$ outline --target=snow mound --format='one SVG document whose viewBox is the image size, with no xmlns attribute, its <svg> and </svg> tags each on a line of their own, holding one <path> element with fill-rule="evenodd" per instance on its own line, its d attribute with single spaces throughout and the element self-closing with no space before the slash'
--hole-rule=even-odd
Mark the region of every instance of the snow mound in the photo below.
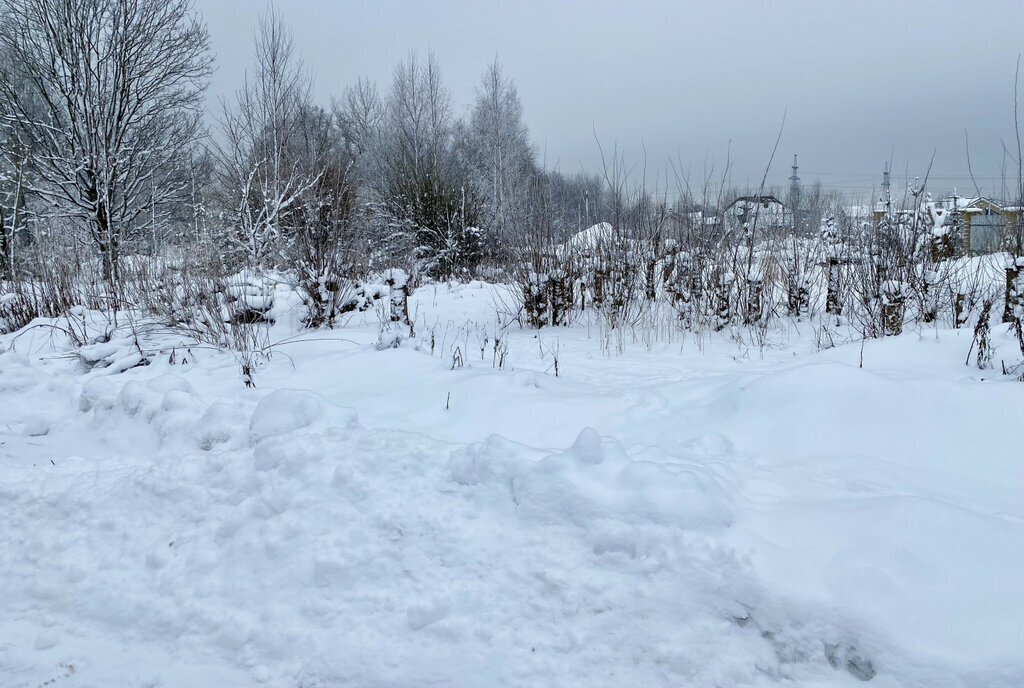
<svg viewBox="0 0 1024 688">
<path fill-rule="evenodd" d="M 18 365 L 13 361 L 5 361 L 5 366 L 0 367 L 0 392 L 22 392 L 34 386 L 37 382 L 37 378 L 30 371 L 27 367 Z"/>
<path fill-rule="evenodd" d="M 570 447 L 563 451 L 535 460 L 529 450 L 518 448 L 515 444 L 497 437 L 454 453 L 448 462 L 452 480 L 463 486 L 504 485 L 509 489 L 507 495 L 521 515 L 548 525 L 570 524 L 587 529 L 597 522 L 611 518 L 629 522 L 668 524 L 682 529 L 715 530 L 728 526 L 733 521 L 728 495 L 716 474 L 696 464 L 684 464 L 673 457 L 646 452 L 644 460 L 636 460 L 614 439 L 601 437 L 594 428 L 584 428 Z"/>
<path fill-rule="evenodd" d="M 237 443 L 244 439 L 248 443 L 250 417 L 245 410 L 234 404 L 220 402 L 209 406 L 195 424 L 193 433 L 201 450 L 208 451 L 219 445 L 226 445 L 233 442 Z"/>
<path fill-rule="evenodd" d="M 580 251 L 591 252 L 596 250 L 603 245 L 611 242 L 614 238 L 614 228 L 609 222 L 602 222 L 593 225 L 574 234 L 565 244 L 565 249 L 572 251 Z"/>
<path fill-rule="evenodd" d="M 26 418 L 24 422 L 23 432 L 26 436 L 33 437 L 39 437 L 47 435 L 50 431 L 52 426 L 52 420 L 47 416 L 40 414 L 34 414 Z"/>
<path fill-rule="evenodd" d="M 84 413 L 100 407 L 112 408 L 118 393 L 116 384 L 106 377 L 94 377 L 87 380 L 83 385 L 80 392 L 78 405 L 79 411 Z"/>
<path fill-rule="evenodd" d="M 266 438 L 283 435 L 307 428 L 321 421 L 327 422 L 334 427 L 350 427 L 356 425 L 357 417 L 354 411 L 335 406 L 319 394 L 301 390 L 281 389 L 270 393 L 258 403 L 250 421 L 250 437 L 253 445 Z"/>
</svg>

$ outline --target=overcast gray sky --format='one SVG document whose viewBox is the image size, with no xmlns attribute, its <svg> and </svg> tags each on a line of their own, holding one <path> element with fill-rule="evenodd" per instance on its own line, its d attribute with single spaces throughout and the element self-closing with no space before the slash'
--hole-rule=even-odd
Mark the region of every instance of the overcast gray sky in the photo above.
<svg viewBox="0 0 1024 688">
<path fill-rule="evenodd" d="M 641 163 L 646 148 L 648 179 L 664 174 L 668 158 L 679 159 L 695 180 L 703 179 L 706 159 L 720 172 L 731 149 L 733 184 L 758 185 L 784 115 L 788 114 L 770 182 L 785 183 L 793 153 L 799 153 L 802 180 L 868 193 L 880 183 L 882 164 L 893 155 L 894 180 L 923 175 L 934 150 L 931 190 L 971 192 L 963 132 L 970 133 L 972 166 L 983 192 L 999 195 L 1004 158 L 1001 140 L 1014 152 L 1013 81 L 1017 55 L 1024 47 L 1024 0 L 948 1 L 719 0 L 714 2 L 448 1 L 288 0 L 275 5 L 293 29 L 301 55 L 316 79 L 316 96 L 325 104 L 360 76 L 368 76 L 386 91 L 393 67 L 411 51 L 435 51 L 458 112 L 466 112 L 483 69 L 497 55 L 519 90 L 532 138 L 548 165 L 569 172 L 600 168 L 594 130 L 607 150 L 617 144 L 629 162 Z M 219 65 L 210 90 L 214 99 L 238 88 L 251 58 L 251 31 L 267 5 L 257 0 L 196 0 L 208 24 Z"/>
</svg>

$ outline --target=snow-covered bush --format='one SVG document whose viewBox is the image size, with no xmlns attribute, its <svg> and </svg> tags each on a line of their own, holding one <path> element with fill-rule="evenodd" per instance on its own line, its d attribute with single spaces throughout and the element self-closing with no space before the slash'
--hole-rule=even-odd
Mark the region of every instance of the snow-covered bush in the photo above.
<svg viewBox="0 0 1024 688">
<path fill-rule="evenodd" d="M 570 321 L 570 314 L 573 308 L 573 286 L 570 282 L 568 270 L 559 268 L 554 268 L 543 272 L 529 271 L 520 286 L 523 302 L 523 309 L 527 326 L 538 329 L 546 325 L 553 326 L 567 325 Z"/>
<path fill-rule="evenodd" d="M 562 326 L 571 323 L 576 312 L 584 307 L 583 302 L 577 302 L 577 297 L 583 299 L 583 276 L 581 250 L 570 241 L 560 245 L 556 239 L 557 233 L 552 219 L 548 190 L 541 186 L 534 190 L 526 229 L 516 246 L 510 247 L 511 256 L 510 280 L 513 286 L 511 294 L 514 303 L 508 304 L 511 316 L 527 327 Z"/>
</svg>

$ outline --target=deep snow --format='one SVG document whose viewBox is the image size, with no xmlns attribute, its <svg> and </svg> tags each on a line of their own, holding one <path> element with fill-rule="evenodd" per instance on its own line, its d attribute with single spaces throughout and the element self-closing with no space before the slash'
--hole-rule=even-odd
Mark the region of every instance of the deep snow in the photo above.
<svg viewBox="0 0 1024 688">
<path fill-rule="evenodd" d="M 246 390 L 234 357 L 155 330 L 142 339 L 153 364 L 113 374 L 134 361 L 127 339 L 96 345 L 78 356 L 51 330 L 40 326 L 0 341 L 0 686 L 278 686 L 626 686 L 843 685 L 1016 687 L 1024 684 L 1024 469 L 1021 455 L 1024 385 L 964 365 L 970 331 L 930 330 L 817 352 L 806 322 L 764 351 L 720 337 L 697 346 L 690 338 L 603 355 L 595 324 L 532 332 L 513 327 L 500 334 L 509 351 L 504 369 L 494 367 L 495 287 L 475 283 L 421 288 L 412 299 L 420 339 L 380 352 L 374 312 L 358 314 L 339 330 L 292 335 L 286 323 L 274 328 L 283 341 Z M 466 364 L 452 369 L 455 346 Z"/>
</svg>

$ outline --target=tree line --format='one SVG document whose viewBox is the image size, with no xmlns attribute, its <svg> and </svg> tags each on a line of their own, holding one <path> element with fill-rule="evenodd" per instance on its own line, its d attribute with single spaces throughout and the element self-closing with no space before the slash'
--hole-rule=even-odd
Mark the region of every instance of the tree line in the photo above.
<svg viewBox="0 0 1024 688">
<path fill-rule="evenodd" d="M 852 212 L 846 200 L 817 186 L 767 189 L 742 197 L 728 187 L 729 168 L 693 180 L 673 163 L 674 201 L 646 187 L 646 170 L 631 167 L 616 149 L 605 155 L 598 173 L 565 174 L 542 166 L 529 137 L 517 88 L 496 60 L 484 70 L 467 115 L 458 117 L 435 55 L 411 53 L 395 67 L 387 85 L 360 79 L 326 104 L 315 102 L 312 77 L 285 22 L 270 9 L 253 31 L 252 62 L 236 92 L 207 117 L 205 93 L 214 64 L 208 30 L 191 0 L 0 0 L 0 285 L 18 285 L 17 298 L 0 298 L 0 316 L 8 328 L 38 315 L 59 315 L 83 300 L 81 284 L 92 279 L 90 304 L 102 308 L 121 303 L 161 313 L 175 321 L 196 321 L 195 312 L 206 312 L 209 329 L 226 302 L 236 301 L 256 274 L 284 274 L 304 297 L 310 327 L 329 324 L 364 297 L 353 294 L 355 281 L 371 272 L 385 273 L 393 293 L 406 293 L 416 280 L 491 276 L 515 284 L 517 318 L 534 327 L 562 324 L 591 307 L 616 336 L 641 322 L 655 302 L 669 302 L 684 327 L 718 330 L 738 324 L 766 339 L 766 324 L 775 316 L 807 317 L 819 293 L 827 316 L 854 318 L 864 337 L 899 332 L 906 317 L 929 324 L 944 310 L 956 327 L 988 301 L 937 246 L 951 237 L 927 216 L 917 187 L 909 204 L 874 226 Z M 1004 318 L 1019 324 L 1024 291 L 1021 281 L 1021 221 L 1008 232 Z M 785 200 L 785 213 L 766 211 L 774 194 Z M 244 272 L 243 286 L 226 287 L 223 277 Z M 226 320 L 258 318 L 242 309 Z"/>
<path fill-rule="evenodd" d="M 161 245 L 210 243 L 225 266 L 298 267 L 312 280 L 330 280 L 351 261 L 407 264 L 423 274 L 443 278 L 470 272 L 483 260 L 498 257 L 538 186 L 559 203 L 559 223 L 577 226 L 582 199 L 589 192 L 599 199 L 603 188 L 595 178 L 541 170 L 528 135 L 517 90 L 496 59 L 484 72 L 467 117 L 456 117 L 435 56 L 411 54 L 396 67 L 386 88 L 361 79 L 326 106 L 313 101 L 313 82 L 281 17 L 269 10 L 254 31 L 252 64 L 235 96 L 224 102 L 213 126 L 204 125 L 204 91 L 213 66 L 208 30 L 190 0 L 1 0 L 0 7 L 0 209 L 3 231 L 0 270 L 9 277 L 18 272 L 18 251 L 41 232 L 59 232 L 92 248 L 101 261 L 104 280 L 118 282 L 120 259 L 128 253 L 153 252 Z"/>
</svg>

